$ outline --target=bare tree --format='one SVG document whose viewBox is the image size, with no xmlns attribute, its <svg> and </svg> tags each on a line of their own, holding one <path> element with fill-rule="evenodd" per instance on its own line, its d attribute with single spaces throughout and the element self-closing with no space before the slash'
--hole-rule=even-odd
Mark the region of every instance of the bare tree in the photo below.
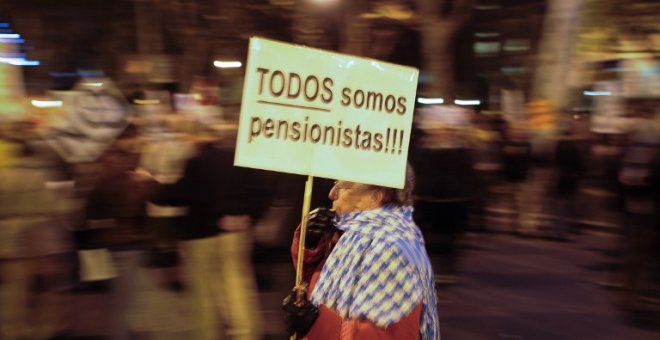
<svg viewBox="0 0 660 340">
<path fill-rule="evenodd" d="M 472 14 L 473 0 L 416 0 L 419 22 L 418 27 L 422 36 L 423 69 L 430 75 L 430 81 L 423 90 L 432 95 L 447 98 L 453 98 L 455 90 L 454 57 L 452 53 L 453 42 L 457 33 L 468 21 Z"/>
<path fill-rule="evenodd" d="M 532 98 L 537 99 L 549 99 L 558 107 L 564 106 L 567 95 L 567 80 L 574 54 L 574 48 L 580 23 L 581 16 L 584 5 L 584 0 L 551 0 L 548 4 L 548 8 L 545 18 L 536 64 L 537 64 L 532 92 Z"/>
<path fill-rule="evenodd" d="M 209 22 L 204 15 L 215 15 L 217 8 L 207 1 L 197 1 L 176 0 L 160 2 L 160 8 L 163 12 L 163 17 L 167 17 L 167 24 L 164 29 L 172 37 L 181 53 L 180 66 L 179 86 L 181 92 L 186 92 L 189 90 L 193 77 L 197 75 L 207 75 L 212 66 L 210 60 L 213 49 L 213 36 Z"/>
</svg>

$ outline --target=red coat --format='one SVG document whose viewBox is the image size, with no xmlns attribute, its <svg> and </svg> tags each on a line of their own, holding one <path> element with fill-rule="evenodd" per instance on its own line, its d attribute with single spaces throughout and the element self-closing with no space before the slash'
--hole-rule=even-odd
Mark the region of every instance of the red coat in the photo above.
<svg viewBox="0 0 660 340">
<path fill-rule="evenodd" d="M 324 305 L 319 306 L 319 314 L 318 318 L 306 336 L 308 340 L 367 340 L 380 339 L 405 340 L 420 339 L 420 323 L 423 304 L 420 300 L 415 308 L 407 316 L 385 328 L 380 327 L 368 320 L 352 319 L 348 320 L 342 319 L 336 311 Z M 309 297 L 313 292 L 327 258 L 339 238 L 339 234 L 335 234 L 330 241 L 326 237 L 320 241 L 318 247 L 312 250 L 306 249 L 303 260 L 303 280 L 309 283 Z M 297 259 L 299 240 L 299 231 L 296 231 L 291 247 L 292 257 L 295 265 Z"/>
</svg>

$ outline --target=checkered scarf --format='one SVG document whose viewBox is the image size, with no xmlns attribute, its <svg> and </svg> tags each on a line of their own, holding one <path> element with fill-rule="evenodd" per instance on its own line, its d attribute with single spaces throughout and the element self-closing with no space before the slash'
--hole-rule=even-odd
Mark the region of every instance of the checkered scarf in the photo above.
<svg viewBox="0 0 660 340">
<path fill-rule="evenodd" d="M 391 204 L 374 210 L 355 212 L 340 216 L 336 219 L 337 227 L 344 232 L 325 264 L 310 300 L 317 306 L 322 304 L 337 311 L 343 319 L 366 319 L 381 327 L 386 327 L 400 320 L 413 311 L 419 301 L 424 302 L 420 328 L 421 339 L 435 340 L 440 339 L 433 271 L 425 249 L 422 235 L 412 218 L 413 207 L 398 207 Z"/>
</svg>

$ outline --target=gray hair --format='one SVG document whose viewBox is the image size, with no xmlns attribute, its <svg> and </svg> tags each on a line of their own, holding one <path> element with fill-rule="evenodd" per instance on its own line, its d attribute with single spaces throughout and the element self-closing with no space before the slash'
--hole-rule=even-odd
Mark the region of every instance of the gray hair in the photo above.
<svg viewBox="0 0 660 340">
<path fill-rule="evenodd" d="M 415 183 L 415 176 L 412 167 L 408 164 L 406 167 L 406 172 L 404 188 L 400 189 L 379 186 L 371 185 L 370 187 L 376 190 L 381 191 L 384 195 L 382 204 L 393 204 L 399 206 L 408 206 L 413 205 L 413 191 Z"/>
</svg>

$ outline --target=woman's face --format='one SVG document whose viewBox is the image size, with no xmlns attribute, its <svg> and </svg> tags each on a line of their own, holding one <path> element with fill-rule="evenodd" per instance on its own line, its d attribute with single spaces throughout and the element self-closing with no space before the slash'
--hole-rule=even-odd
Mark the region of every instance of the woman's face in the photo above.
<svg viewBox="0 0 660 340">
<path fill-rule="evenodd" d="M 329 198 L 333 201 L 332 208 L 339 216 L 351 212 L 358 211 L 371 210 L 380 207 L 382 197 L 376 189 L 363 184 L 345 181 L 337 181 L 329 194 Z"/>
</svg>

